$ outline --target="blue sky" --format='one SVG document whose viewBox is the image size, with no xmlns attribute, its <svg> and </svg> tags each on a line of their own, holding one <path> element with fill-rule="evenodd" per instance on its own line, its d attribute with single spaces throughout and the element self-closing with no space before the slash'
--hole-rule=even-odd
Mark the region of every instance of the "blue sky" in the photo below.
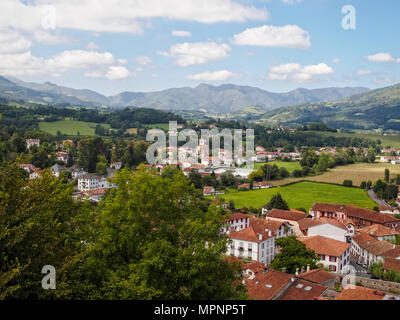
<svg viewBox="0 0 400 320">
<path fill-rule="evenodd" d="M 378 1 L 366 0 L 201 0 L 106 0 L 1 0 L 0 5 L 0 74 L 15 76 L 23 80 L 39 82 L 49 81 L 74 88 L 87 88 L 109 95 L 125 91 L 152 91 L 185 86 L 195 87 L 200 83 L 220 84 L 225 83 L 254 86 L 276 92 L 286 92 L 299 87 L 314 88 L 337 86 L 365 86 L 371 88 L 383 87 L 399 82 L 400 55 L 399 42 L 396 38 L 400 25 L 398 14 L 400 6 L 397 0 Z M 346 4 L 355 7 L 355 30 L 345 30 L 342 26 L 342 9 Z"/>
</svg>

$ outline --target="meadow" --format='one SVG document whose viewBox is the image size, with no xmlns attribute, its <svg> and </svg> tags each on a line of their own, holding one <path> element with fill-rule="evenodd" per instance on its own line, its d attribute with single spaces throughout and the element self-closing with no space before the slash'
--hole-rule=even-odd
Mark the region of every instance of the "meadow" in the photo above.
<svg viewBox="0 0 400 320">
<path fill-rule="evenodd" d="M 261 167 L 266 164 L 273 165 L 277 165 L 278 167 L 282 167 L 286 168 L 291 174 L 294 170 L 298 169 L 301 170 L 301 166 L 300 166 L 299 162 L 295 162 L 279 161 L 269 161 L 271 162 L 259 163 L 254 163 L 254 170 L 258 170 Z"/>
<path fill-rule="evenodd" d="M 53 135 L 56 135 L 58 130 L 63 134 L 74 136 L 78 135 L 78 131 L 81 136 L 95 136 L 95 128 L 97 123 L 79 121 L 71 120 L 60 120 L 62 121 L 48 122 L 40 122 L 39 125 L 40 130 L 47 132 Z M 104 128 L 109 129 L 110 128 L 110 124 L 101 124 Z"/>
<path fill-rule="evenodd" d="M 348 137 L 352 138 L 356 137 L 369 139 L 375 141 L 378 139 L 381 141 L 381 146 L 384 147 L 400 148 L 400 135 L 383 135 L 363 132 L 357 133 L 343 133 L 337 132 L 339 133 L 325 132 L 314 132 L 317 134 L 325 136 L 342 137 Z"/>
<path fill-rule="evenodd" d="M 365 191 L 357 188 L 351 188 L 335 185 L 305 181 L 284 186 L 268 189 L 263 189 L 248 191 L 229 190 L 226 194 L 218 196 L 229 200 L 233 200 L 236 208 L 247 207 L 251 207 L 260 208 L 270 201 L 273 195 L 279 192 L 292 209 L 303 208 L 309 210 L 315 202 L 324 202 L 342 204 L 349 204 L 364 208 L 368 208 L 372 209 L 376 204 L 367 194 Z"/>
<path fill-rule="evenodd" d="M 155 124 L 147 124 L 143 126 L 154 129 L 162 129 L 166 131 L 170 130 L 169 129 L 169 123 L 159 123 Z"/>
<path fill-rule="evenodd" d="M 343 166 L 339 166 L 329 170 L 321 175 L 298 178 L 290 178 L 273 181 L 271 183 L 275 186 L 279 186 L 303 180 L 328 183 L 342 184 L 344 180 L 352 180 L 354 186 L 359 186 L 361 182 L 370 180 L 374 182 L 379 179 L 384 179 L 384 171 L 387 167 L 389 169 L 391 178 L 395 178 L 396 174 L 400 174 L 400 165 L 394 165 L 386 163 L 357 163 Z"/>
</svg>

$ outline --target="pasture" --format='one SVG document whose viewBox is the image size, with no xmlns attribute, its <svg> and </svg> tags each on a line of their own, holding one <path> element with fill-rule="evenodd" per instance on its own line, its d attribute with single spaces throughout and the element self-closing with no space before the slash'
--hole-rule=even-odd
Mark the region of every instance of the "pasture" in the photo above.
<svg viewBox="0 0 400 320">
<path fill-rule="evenodd" d="M 95 136 L 95 128 L 97 123 L 79 121 L 71 120 L 60 120 L 62 121 L 48 122 L 40 122 L 39 125 L 40 130 L 47 132 L 53 135 L 56 135 L 58 130 L 63 134 L 74 136 L 77 136 L 79 131 L 80 136 Z M 104 128 L 109 129 L 111 125 L 107 124 L 101 124 Z"/>
<path fill-rule="evenodd" d="M 279 192 L 292 209 L 303 208 L 309 210 L 315 202 L 324 202 L 340 204 L 349 204 L 364 208 L 373 208 L 376 204 L 367 194 L 365 191 L 357 188 L 351 188 L 335 185 L 305 181 L 289 185 L 268 189 L 263 189 L 248 191 L 242 191 L 232 190 L 223 195 L 218 196 L 229 200 L 233 200 L 236 208 L 247 207 L 251 207 L 260 208 L 268 202 L 269 202 L 273 195 Z"/>
</svg>

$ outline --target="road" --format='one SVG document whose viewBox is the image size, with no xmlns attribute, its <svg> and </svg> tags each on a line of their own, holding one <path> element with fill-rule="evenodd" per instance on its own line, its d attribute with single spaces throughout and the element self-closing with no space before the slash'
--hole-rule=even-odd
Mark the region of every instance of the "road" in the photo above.
<svg viewBox="0 0 400 320">
<path fill-rule="evenodd" d="M 367 192 L 370 198 L 381 206 L 388 206 L 388 205 L 385 201 L 378 198 L 372 189 L 368 190 Z"/>
<path fill-rule="evenodd" d="M 355 268 L 356 272 L 356 276 L 367 278 L 371 278 L 371 274 L 369 273 L 368 269 L 364 268 L 356 263 L 353 257 L 351 255 L 350 260 L 350 264 Z"/>
</svg>

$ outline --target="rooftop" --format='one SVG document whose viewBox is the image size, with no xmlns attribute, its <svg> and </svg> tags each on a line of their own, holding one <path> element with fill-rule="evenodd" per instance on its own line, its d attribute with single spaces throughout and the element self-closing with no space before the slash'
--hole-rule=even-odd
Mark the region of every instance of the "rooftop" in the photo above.
<svg viewBox="0 0 400 320">
<path fill-rule="evenodd" d="M 317 235 L 319 236 L 302 237 L 296 238 L 300 241 L 306 245 L 308 249 L 313 250 L 317 254 L 339 257 L 350 247 L 351 244 L 340 241 L 324 237 Z"/>
</svg>

